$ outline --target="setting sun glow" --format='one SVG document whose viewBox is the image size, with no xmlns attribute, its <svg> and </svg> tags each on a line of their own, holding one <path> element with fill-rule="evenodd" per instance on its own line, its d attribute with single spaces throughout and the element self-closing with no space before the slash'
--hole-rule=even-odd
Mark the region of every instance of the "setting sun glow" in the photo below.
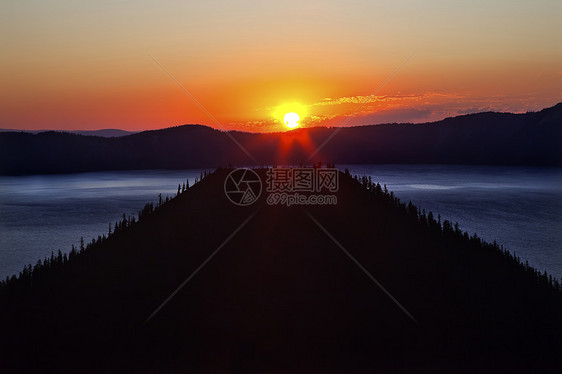
<svg viewBox="0 0 562 374">
<path fill-rule="evenodd" d="M 295 128 L 299 126 L 298 120 L 299 122 L 300 118 L 298 114 L 294 112 L 289 112 L 284 115 L 284 123 L 287 127 L 291 128 Z"/>
<path fill-rule="evenodd" d="M 353 126 L 387 123 L 422 123 L 479 111 L 502 111 L 523 113 L 549 107 L 560 101 L 562 78 L 561 15 L 562 2 L 550 0 L 520 1 L 507 0 L 462 2 L 435 0 L 419 1 L 317 1 L 302 2 L 287 1 L 265 2 L 256 0 L 234 1 L 169 1 L 156 12 L 147 2 L 134 0 L 83 2 L 29 0 L 25 1 L 3 1 L 0 7 L 0 33 L 3 37 L 0 64 L 0 128 L 39 130 L 88 130 L 117 128 L 132 131 L 151 130 L 186 124 L 200 124 L 221 129 L 254 132 L 278 132 L 295 128 Z M 285 126 L 284 115 L 297 112 L 300 120 Z"/>
</svg>

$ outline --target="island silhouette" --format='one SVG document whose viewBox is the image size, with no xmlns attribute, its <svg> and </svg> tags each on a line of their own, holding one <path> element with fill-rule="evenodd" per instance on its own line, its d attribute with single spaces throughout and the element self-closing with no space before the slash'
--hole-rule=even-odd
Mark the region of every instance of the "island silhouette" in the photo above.
<svg viewBox="0 0 562 374">
<path fill-rule="evenodd" d="M 340 171 L 336 205 L 268 205 L 265 192 L 252 205 L 234 205 L 225 193 L 225 181 L 234 169 L 221 167 L 192 186 L 178 188 L 178 195 L 145 206 L 136 217 L 125 217 L 109 227 L 108 233 L 65 254 L 58 252 L 0 284 L 0 370 L 4 372 L 209 372 L 218 373 L 409 372 L 454 373 L 495 372 L 555 372 L 560 368 L 562 353 L 562 291 L 559 281 L 535 270 L 501 247 L 462 232 L 457 225 L 398 199 L 391 191 L 369 179 Z M 267 169 L 253 169 L 265 182 Z"/>
</svg>

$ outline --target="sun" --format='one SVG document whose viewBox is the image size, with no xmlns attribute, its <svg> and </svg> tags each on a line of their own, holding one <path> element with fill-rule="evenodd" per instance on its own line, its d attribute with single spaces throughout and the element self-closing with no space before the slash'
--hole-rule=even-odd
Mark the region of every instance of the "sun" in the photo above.
<svg viewBox="0 0 562 374">
<path fill-rule="evenodd" d="M 298 120 L 299 122 L 300 118 L 300 117 L 297 113 L 293 112 L 289 112 L 284 115 L 284 123 L 287 127 L 291 128 L 295 128 L 299 126 Z"/>
<path fill-rule="evenodd" d="M 270 108 L 271 121 L 284 129 L 278 128 L 281 131 L 285 131 L 290 130 L 304 126 L 306 127 L 310 112 L 310 106 L 297 101 L 287 101 Z"/>
</svg>

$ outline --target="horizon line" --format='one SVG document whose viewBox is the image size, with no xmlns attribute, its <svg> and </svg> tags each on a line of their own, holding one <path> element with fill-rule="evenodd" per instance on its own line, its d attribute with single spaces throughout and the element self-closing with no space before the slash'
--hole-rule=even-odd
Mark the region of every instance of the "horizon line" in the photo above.
<svg viewBox="0 0 562 374">
<path fill-rule="evenodd" d="M 449 119 L 489 113 L 523 115 L 533 113 L 538 113 L 562 105 L 562 101 L 550 106 L 534 111 L 519 112 L 490 110 L 470 113 L 464 113 L 453 116 L 448 116 L 438 120 L 421 122 L 386 122 L 341 126 L 318 125 L 312 126 L 303 126 L 293 129 L 273 131 L 252 131 L 233 129 L 222 129 L 216 128 L 207 124 L 197 123 L 186 123 L 164 127 L 150 129 L 136 130 L 127 130 L 120 128 L 79 129 L 24 129 L 0 128 L 0 132 L 21 132 L 32 133 L 55 132 L 73 133 L 111 131 L 119 131 L 127 133 L 121 136 L 126 136 L 149 131 L 156 131 L 187 126 L 199 126 L 204 127 L 222 132 L 234 132 L 254 134 L 271 134 L 295 132 L 300 130 L 324 128 L 326 129 L 347 128 L 351 128 L 386 125 L 419 125 L 436 123 Z"/>
</svg>

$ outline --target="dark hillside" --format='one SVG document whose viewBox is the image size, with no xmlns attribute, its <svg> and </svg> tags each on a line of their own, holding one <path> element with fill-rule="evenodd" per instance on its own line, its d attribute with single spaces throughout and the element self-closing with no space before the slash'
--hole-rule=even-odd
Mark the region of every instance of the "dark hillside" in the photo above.
<svg viewBox="0 0 562 374">
<path fill-rule="evenodd" d="M 398 201 L 379 186 L 341 174 L 336 206 L 268 206 L 263 198 L 255 204 L 244 208 L 230 203 L 222 192 L 227 171 L 220 169 L 175 198 L 152 211 L 148 205 L 139 221 L 124 220 L 117 225 L 117 231 L 67 258 L 57 256 L 0 286 L 0 372 L 212 372 L 237 373 L 270 372 L 443 372 L 556 372 L 562 356 L 562 298 L 559 284 L 525 266 L 499 248 L 456 230 L 449 222 L 438 223 L 433 216 Z M 145 319 L 242 224 L 241 228 L 203 268 L 145 325 Z M 364 266 L 417 321 L 416 323 L 371 280 L 318 225 L 315 220 Z"/>
<path fill-rule="evenodd" d="M 488 112 L 466 115 L 426 124 L 394 124 L 339 128 L 303 128 L 284 133 L 257 134 L 232 131 L 227 133 L 199 125 L 188 125 L 139 133 L 122 137 L 106 138 L 54 132 L 44 132 L 39 134 L 0 132 L 0 175 L 44 173 L 64 173 L 90 171 L 140 169 L 181 169 L 232 164 L 241 166 L 308 163 L 322 160 L 340 164 L 387 163 L 431 164 L 528 165 L 562 166 L 562 103 L 535 113 L 517 114 Z M 332 137 L 310 161 L 311 154 Z M 235 143 L 237 142 L 250 153 L 252 159 Z"/>
</svg>

